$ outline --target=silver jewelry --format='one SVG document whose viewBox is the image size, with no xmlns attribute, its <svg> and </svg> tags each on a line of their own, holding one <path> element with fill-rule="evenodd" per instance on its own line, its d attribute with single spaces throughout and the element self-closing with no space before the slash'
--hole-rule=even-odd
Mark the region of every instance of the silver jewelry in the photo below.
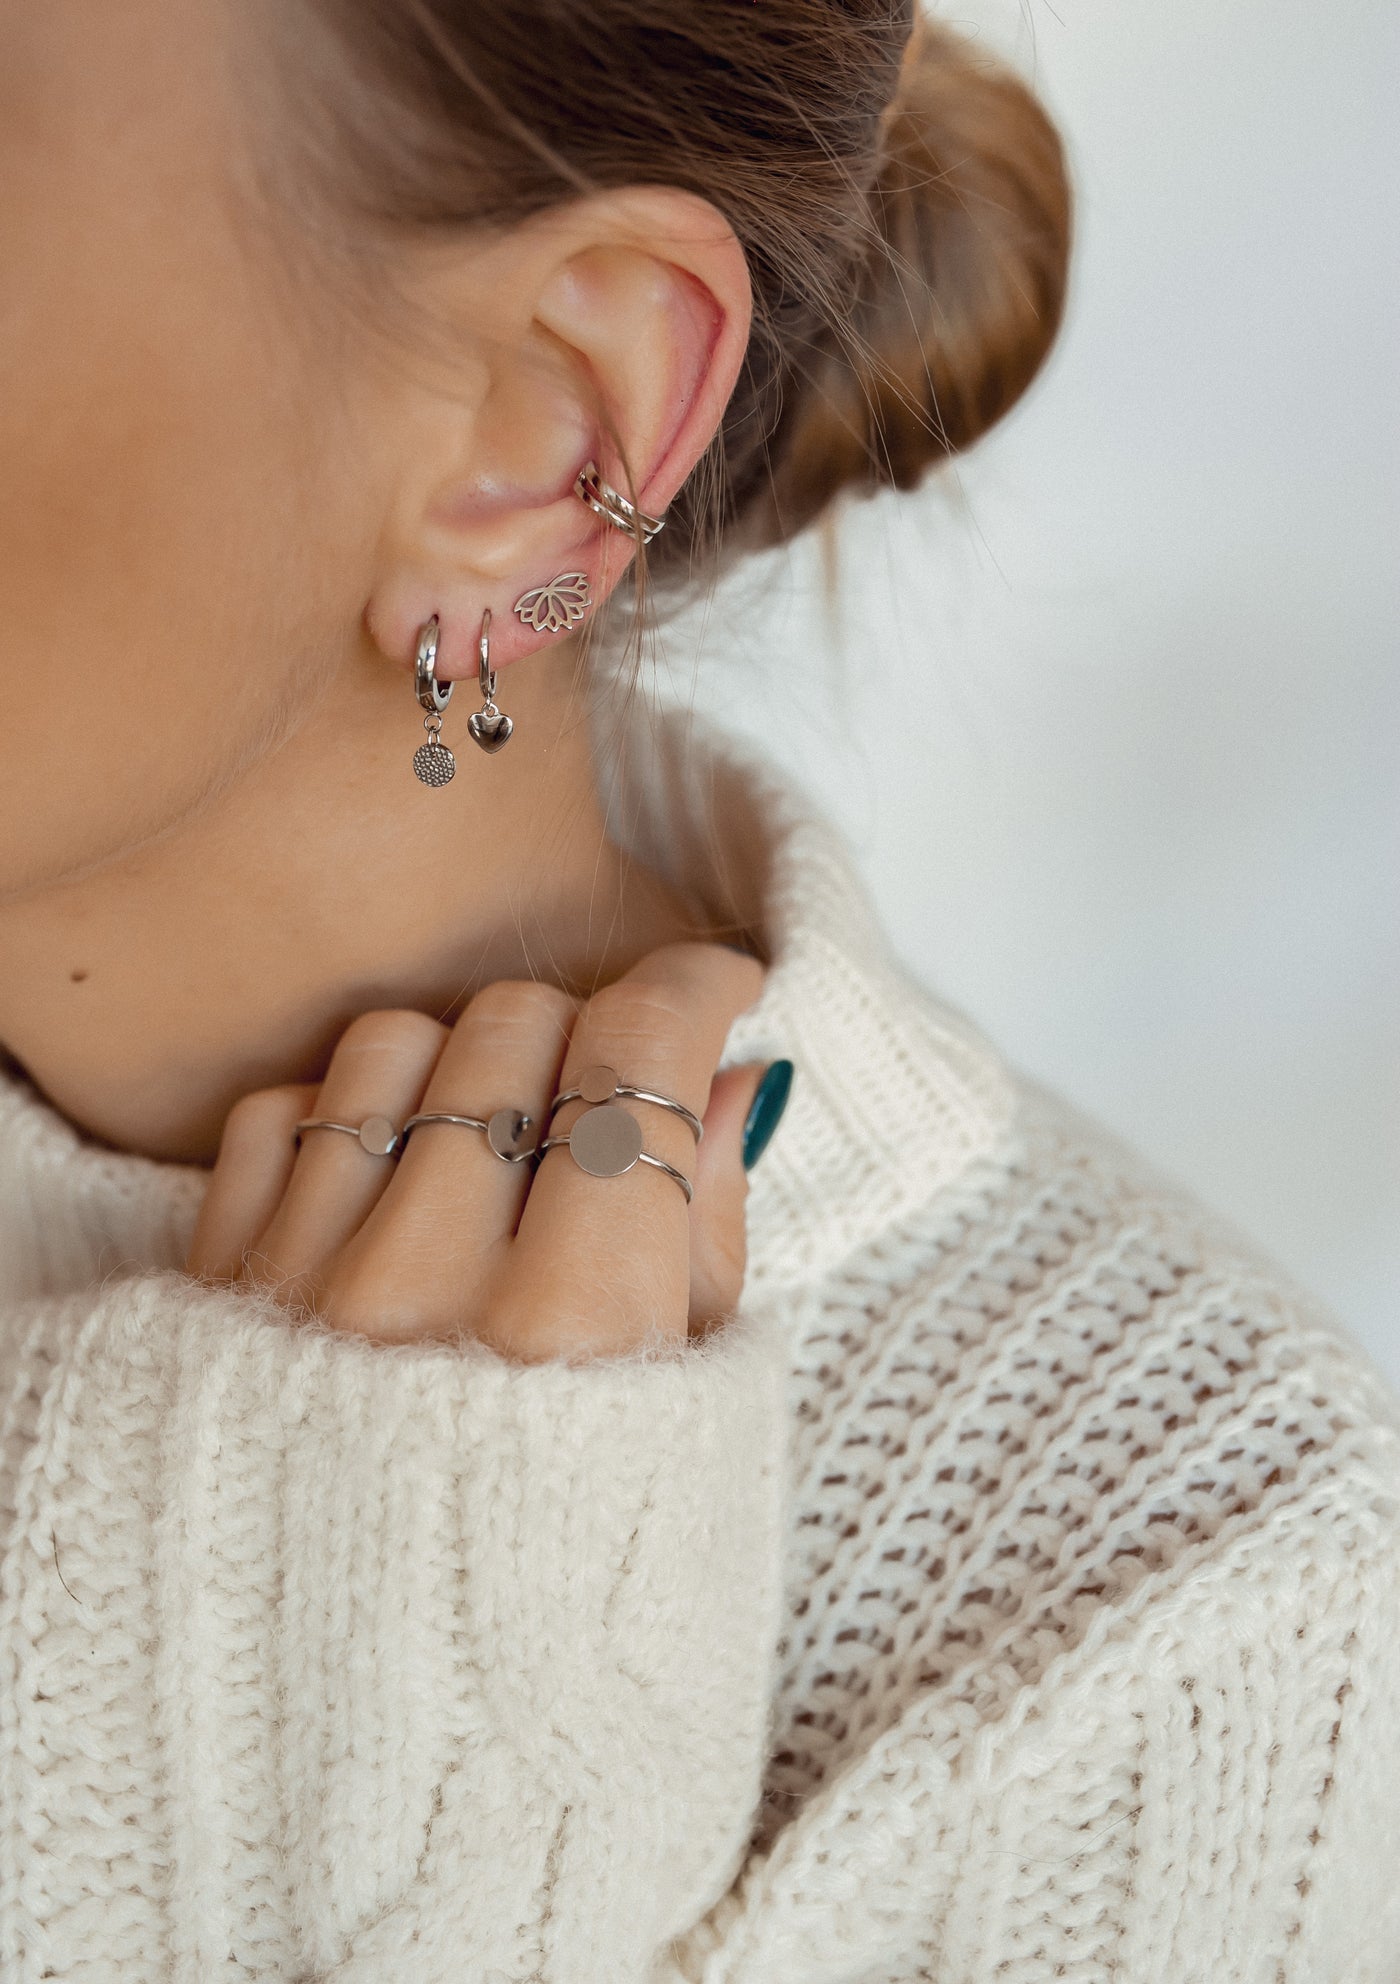
<svg viewBox="0 0 1400 1984">
<path fill-rule="evenodd" d="M 639 536 L 643 544 L 649 544 L 664 526 L 666 516 L 656 517 L 649 516 L 601 478 L 596 462 L 590 460 L 584 466 L 575 481 L 574 492 L 587 506 L 623 533 L 635 539 Z"/>
<path fill-rule="evenodd" d="M 303 1132 L 314 1129 L 323 1129 L 341 1132 L 356 1137 L 365 1151 L 373 1156 L 390 1157 L 397 1155 L 402 1146 L 403 1136 L 386 1116 L 374 1115 L 355 1125 L 324 1119 L 303 1119 L 294 1126 L 294 1144 L 300 1147 Z"/>
<path fill-rule="evenodd" d="M 698 1144 L 703 1136 L 703 1123 L 692 1111 L 678 1101 L 658 1093 L 622 1083 L 613 1068 L 600 1064 L 585 1068 L 578 1077 L 575 1086 L 556 1095 L 550 1105 L 550 1119 L 567 1101 L 582 1100 L 591 1105 L 603 1105 L 618 1097 L 642 1101 L 662 1107 L 678 1115 L 691 1130 Z"/>
<path fill-rule="evenodd" d="M 478 646 L 479 658 L 479 684 L 484 707 L 469 718 L 468 729 L 474 741 L 488 754 L 498 751 L 508 742 L 514 727 L 512 718 L 499 710 L 495 703 L 496 675 L 489 665 L 489 637 L 492 615 L 489 607 L 483 614 Z"/>
<path fill-rule="evenodd" d="M 404 1143 L 416 1126 L 428 1123 L 446 1123 L 470 1128 L 484 1133 L 493 1153 L 504 1162 L 516 1163 L 535 1155 L 537 1144 L 537 1127 L 529 1112 L 508 1106 L 495 1111 L 489 1119 L 446 1112 L 423 1112 L 409 1117 L 400 1136 Z"/>
<path fill-rule="evenodd" d="M 434 614 L 420 630 L 415 663 L 415 693 L 418 703 L 428 713 L 423 722 L 428 739 L 414 754 L 413 767 L 419 780 L 431 787 L 439 787 L 449 783 L 455 773 L 455 758 L 450 749 L 441 743 L 442 715 L 451 699 L 453 684 L 440 684 L 434 674 L 440 628 L 438 615 Z"/>
<path fill-rule="evenodd" d="M 581 621 L 592 604 L 590 581 L 586 573 L 576 571 L 560 575 L 543 586 L 527 591 L 514 603 L 513 612 L 536 632 L 554 633 L 572 628 Z"/>
<path fill-rule="evenodd" d="M 643 1135 L 640 1123 L 632 1113 L 615 1102 L 588 1108 L 578 1117 L 567 1136 L 547 1136 L 537 1147 L 541 1159 L 554 1147 L 567 1147 L 580 1168 L 596 1177 L 619 1176 L 641 1162 L 663 1171 L 681 1187 L 688 1205 L 693 1197 L 693 1184 L 677 1167 L 642 1150 Z"/>
</svg>

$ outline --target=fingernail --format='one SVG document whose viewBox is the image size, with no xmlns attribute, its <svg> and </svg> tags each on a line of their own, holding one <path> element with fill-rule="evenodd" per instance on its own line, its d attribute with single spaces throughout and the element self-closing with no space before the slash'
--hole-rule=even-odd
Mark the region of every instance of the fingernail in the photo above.
<svg viewBox="0 0 1400 1984">
<path fill-rule="evenodd" d="M 741 1149 L 742 1162 L 746 1171 L 751 1170 L 767 1148 L 787 1106 L 795 1072 L 793 1061 L 783 1058 L 771 1063 L 762 1076 L 744 1124 Z"/>
</svg>

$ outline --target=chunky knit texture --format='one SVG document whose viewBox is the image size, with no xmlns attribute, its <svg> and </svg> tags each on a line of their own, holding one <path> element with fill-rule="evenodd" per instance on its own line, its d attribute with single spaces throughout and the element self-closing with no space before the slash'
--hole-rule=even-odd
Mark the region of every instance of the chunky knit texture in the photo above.
<svg viewBox="0 0 1400 1984">
<path fill-rule="evenodd" d="M 728 1059 L 789 1052 L 800 1070 L 788 1115 L 751 1183 L 749 1267 L 741 1309 L 700 1346 L 588 1364 L 514 1367 L 475 1343 L 387 1349 L 295 1324 L 259 1297 L 200 1288 L 178 1272 L 205 1176 L 105 1151 L 79 1137 L 14 1071 L 0 1084 L 0 1946 L 4 1984 L 210 1984 L 213 1979 L 333 1984 L 1099 1984 L 1396 1984 L 1400 1962 L 1400 1412 L 1345 1331 L 1242 1241 L 1063 1104 L 1015 1076 L 967 1023 L 910 982 L 890 955 L 838 836 L 762 764 L 676 713 L 631 727 L 605 765 L 618 835 L 764 944 L 773 964 L 761 1002 L 734 1027 Z"/>
</svg>

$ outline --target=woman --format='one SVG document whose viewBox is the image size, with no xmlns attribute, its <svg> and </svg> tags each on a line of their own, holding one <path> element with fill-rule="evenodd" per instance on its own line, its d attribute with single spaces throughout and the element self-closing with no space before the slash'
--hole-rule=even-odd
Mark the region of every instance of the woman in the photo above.
<svg viewBox="0 0 1400 1984">
<path fill-rule="evenodd" d="M 379 0 L 49 2 L 0 17 L 4 877 L 0 916 L 0 1397 L 0 1974 L 8 1980 L 335 1980 L 335 1984 L 906 1984 L 909 1979 L 1393 1979 L 1400 1577 L 1395 1404 L 1324 1317 L 1231 1235 L 1004 1062 L 892 961 L 840 840 L 765 764 L 602 678 L 602 631 L 625 647 L 623 589 L 647 603 L 820 516 L 840 489 L 909 483 L 992 425 L 1034 376 L 1059 321 L 1070 227 L 1056 135 L 1019 82 L 887 0 Z"/>
</svg>

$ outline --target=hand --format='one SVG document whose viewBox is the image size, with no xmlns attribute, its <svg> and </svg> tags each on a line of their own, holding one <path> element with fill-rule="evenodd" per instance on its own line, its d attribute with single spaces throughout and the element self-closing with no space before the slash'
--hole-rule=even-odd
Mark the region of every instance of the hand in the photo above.
<svg viewBox="0 0 1400 1984">
<path fill-rule="evenodd" d="M 717 944 L 681 943 L 658 949 L 585 1003 L 539 982 L 498 981 L 476 994 L 451 1030 L 416 1010 L 373 1010 L 351 1022 L 335 1049 L 323 1083 L 256 1090 L 232 1108 L 185 1268 L 192 1276 L 264 1288 L 283 1304 L 335 1328 L 394 1343 L 469 1335 L 520 1361 L 621 1353 L 652 1334 L 676 1340 L 725 1316 L 739 1299 L 745 1259 L 742 1127 L 763 1069 L 752 1066 L 715 1072 L 732 1020 L 758 997 L 764 972 L 756 960 Z M 624 1082 L 675 1098 L 703 1118 L 702 1142 L 672 1111 L 627 1099 L 644 1130 L 644 1148 L 693 1179 L 693 1204 L 667 1174 L 641 1163 L 616 1178 L 589 1176 L 563 1147 L 518 1164 L 497 1159 L 481 1132 L 455 1125 L 420 1125 L 397 1158 L 372 1157 L 352 1136 L 313 1130 L 295 1148 L 294 1123 L 312 1115 L 355 1124 L 378 1114 L 400 1127 L 413 1113 L 435 1110 L 487 1118 L 500 1106 L 519 1105 L 543 1127 L 549 1101 L 591 1064 L 610 1065 Z M 550 1129 L 563 1135 L 586 1105 L 574 1101 L 558 1111 Z"/>
</svg>

